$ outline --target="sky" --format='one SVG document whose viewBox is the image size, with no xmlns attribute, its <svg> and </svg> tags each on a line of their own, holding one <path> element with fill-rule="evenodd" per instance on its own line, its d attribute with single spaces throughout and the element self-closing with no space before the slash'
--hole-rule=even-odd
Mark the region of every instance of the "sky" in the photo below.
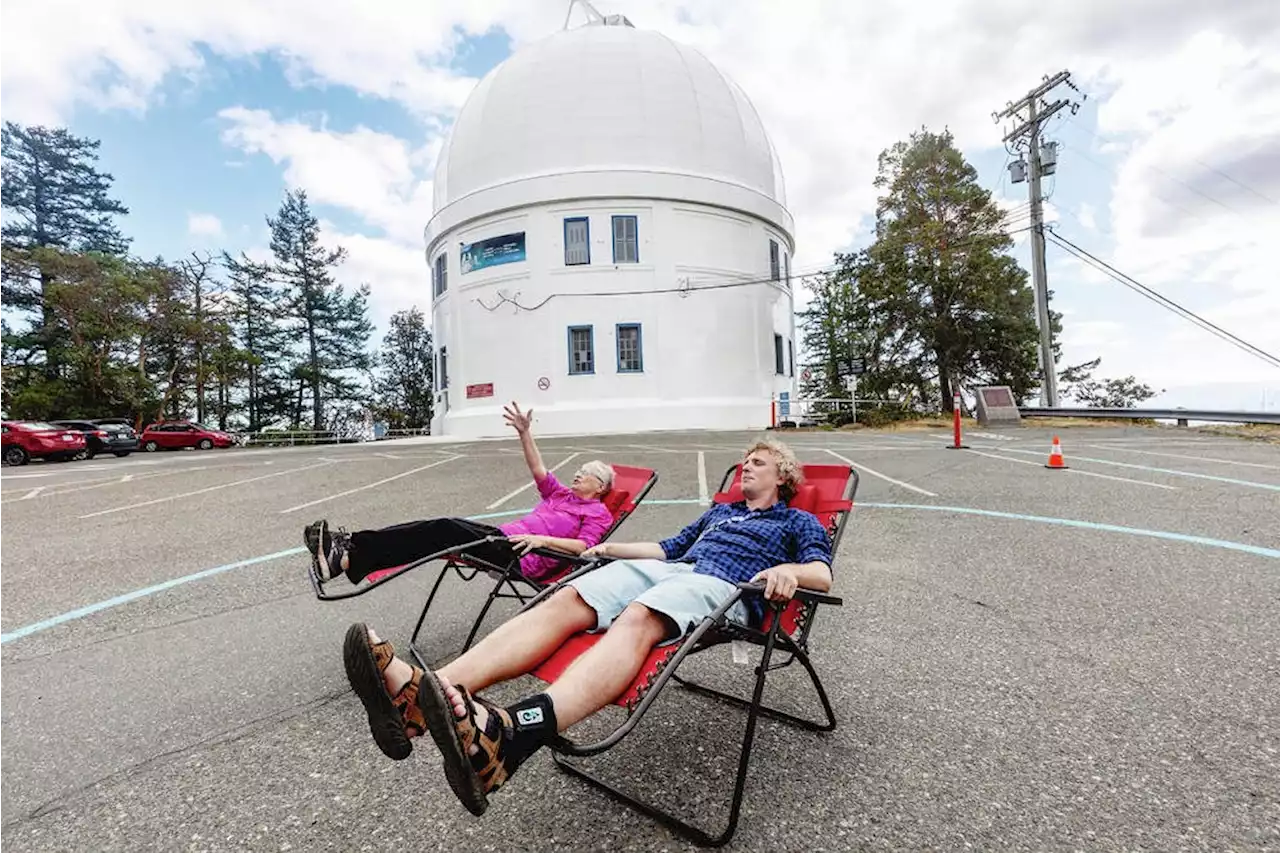
<svg viewBox="0 0 1280 853">
<path fill-rule="evenodd" d="M 866 246 L 874 223 L 876 157 L 917 128 L 948 129 L 1017 228 L 1026 224 L 1027 183 L 1012 184 L 997 111 L 1061 69 L 1071 71 L 1081 106 L 1050 121 L 1045 138 L 1059 142 L 1058 173 L 1046 182 L 1046 218 L 1058 234 L 1261 349 L 1280 355 L 1280 284 L 1272 251 L 1280 231 L 1280 5 L 1273 0 L 1237 0 L 1221 6 L 1190 0 L 1030 4 L 1008 0 L 854 3 L 838 0 L 597 0 L 594 6 L 694 47 L 744 88 L 778 149 L 796 227 L 796 273 L 820 270 L 839 252 Z M 338 280 L 372 285 L 372 313 L 381 334 L 391 313 L 416 305 L 429 314 L 429 273 L 423 254 L 435 161 L 450 123 L 479 79 L 513 51 L 564 28 L 569 0 L 458 0 L 302 3 L 295 0 L 231 0 L 185 4 L 148 0 L 9 0 L 3 16 L 0 118 L 24 124 L 58 125 L 102 142 L 100 166 L 115 177 L 114 193 L 132 211 L 122 224 L 139 255 L 174 258 L 202 249 L 265 254 L 267 223 L 287 189 L 307 189 L 328 242 L 348 249 Z M 1162 392 L 1149 405 L 1280 411 L 1280 370 L 1207 333 L 1050 245 L 1046 254 L 1054 309 L 1062 312 L 1064 364 L 1101 357 L 1100 376 L 1133 375 Z M 1017 257 L 1030 269 L 1027 233 L 1017 234 Z M 571 27 L 586 20 L 581 8 L 572 11 Z"/>
</svg>

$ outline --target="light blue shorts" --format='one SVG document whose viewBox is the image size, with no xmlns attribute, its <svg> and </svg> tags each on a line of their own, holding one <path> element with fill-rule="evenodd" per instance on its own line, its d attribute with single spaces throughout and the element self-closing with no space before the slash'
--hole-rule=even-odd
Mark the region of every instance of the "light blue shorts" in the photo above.
<svg viewBox="0 0 1280 853">
<path fill-rule="evenodd" d="M 737 590 L 736 585 L 714 576 L 695 573 L 693 564 L 672 562 L 656 559 L 615 560 L 568 583 L 597 614 L 597 631 L 605 630 L 630 603 L 637 602 L 669 618 L 677 625 L 678 633 L 661 644 L 673 642 L 692 630 Z M 745 605 L 739 600 L 730 609 L 726 615 L 734 621 L 746 624 L 749 617 Z"/>
</svg>

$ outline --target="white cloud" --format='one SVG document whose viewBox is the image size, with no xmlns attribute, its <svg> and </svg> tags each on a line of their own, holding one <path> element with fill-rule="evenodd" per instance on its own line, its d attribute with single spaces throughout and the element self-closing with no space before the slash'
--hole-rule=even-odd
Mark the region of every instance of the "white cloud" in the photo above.
<svg viewBox="0 0 1280 853">
<path fill-rule="evenodd" d="M 188 234 L 197 237 L 221 237 L 224 233 L 223 225 L 220 219 L 216 215 L 208 213 L 194 213 L 188 213 Z"/>
<path fill-rule="evenodd" d="M 1248 0 L 1218 5 L 1182 0 L 1120 4 L 1098 1 L 1031 7 L 1009 0 L 966 0 L 925 9 L 907 2 L 878 4 L 658 0 L 634 6 L 598 0 L 597 6 L 696 47 L 741 85 L 762 115 L 781 157 L 799 237 L 795 270 L 822 268 L 835 251 L 864 240 L 875 203 L 873 180 L 878 152 L 922 125 L 950 128 L 965 151 L 998 149 L 1003 130 L 990 115 L 1048 74 L 1067 67 L 1100 104 L 1101 147 L 1119 158 L 1110 191 L 1064 212 L 1060 229 L 1131 274 L 1206 313 L 1220 312 L 1240 336 L 1275 345 L 1280 315 L 1264 294 L 1274 289 L 1268 245 L 1280 228 L 1274 199 L 1280 199 L 1280 72 L 1273 46 L 1280 37 L 1280 16 L 1272 0 Z M 4 94 L 7 118 L 57 120 L 76 107 L 143 109 L 169 73 L 203 74 L 202 50 L 239 60 L 270 53 L 286 62 L 291 79 L 301 85 L 339 85 L 400 103 L 423 120 L 423 135 L 409 142 L 361 127 L 336 132 L 244 106 L 222 111 L 224 137 L 233 147 L 280 163 L 288 184 L 306 187 L 314 201 L 356 213 L 373 236 L 345 234 L 354 267 L 383 282 L 388 301 L 409 298 L 425 275 L 419 237 L 430 211 L 430 167 L 441 132 L 476 82 L 452 66 L 461 39 L 501 27 L 516 47 L 556 31 L 565 20 L 563 0 L 465 0 L 376 4 L 226 1 L 195 6 L 122 0 L 74 8 L 51 2 L 6 9 Z M 1051 249 L 1057 306 L 1082 322 L 1117 321 L 1122 333 L 1065 338 L 1069 361 L 1103 354 L 1104 365 L 1164 383 L 1173 374 L 1208 382 L 1224 367 L 1253 377 L 1265 366 L 1215 341 L 1191 344 L 1173 337 L 1180 321 L 1116 285 L 1074 286 L 1106 279 Z M 1098 232 L 1096 213 L 1106 205 L 1111 232 Z M 1076 178 L 1059 167 L 1058 193 Z M 983 175 L 993 189 L 1003 175 Z M 57 28 L 57 41 L 36 37 Z"/>
</svg>

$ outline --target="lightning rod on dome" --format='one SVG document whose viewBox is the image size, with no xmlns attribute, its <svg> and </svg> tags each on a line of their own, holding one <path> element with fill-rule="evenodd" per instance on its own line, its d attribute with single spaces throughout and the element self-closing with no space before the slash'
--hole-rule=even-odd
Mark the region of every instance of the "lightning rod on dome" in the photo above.
<svg viewBox="0 0 1280 853">
<path fill-rule="evenodd" d="M 611 26 L 625 26 L 634 28 L 633 24 L 623 15 L 617 14 L 603 15 L 587 0 L 571 0 L 563 29 L 568 30 L 574 7 L 581 4 L 588 18 L 586 26 L 598 25 Z"/>
</svg>

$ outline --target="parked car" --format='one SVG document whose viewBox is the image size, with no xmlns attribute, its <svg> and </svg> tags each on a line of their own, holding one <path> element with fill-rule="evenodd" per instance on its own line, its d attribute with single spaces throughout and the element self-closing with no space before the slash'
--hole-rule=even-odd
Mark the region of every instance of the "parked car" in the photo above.
<svg viewBox="0 0 1280 853">
<path fill-rule="evenodd" d="M 4 421 L 0 426 L 2 430 L 2 455 L 4 463 L 10 465 L 25 465 L 32 457 L 53 460 L 67 460 L 75 457 L 84 451 L 86 445 L 83 433 L 63 428 L 50 423 L 34 421 Z"/>
<path fill-rule="evenodd" d="M 84 434 L 86 441 L 83 457 L 91 459 L 98 453 L 108 452 L 123 458 L 139 448 L 139 441 L 137 435 L 132 427 L 115 419 L 108 419 L 100 421 L 78 420 L 59 420 L 51 422 L 57 426 L 80 431 Z"/>
<path fill-rule="evenodd" d="M 201 449 L 232 447 L 234 440 L 231 435 L 223 431 L 211 429 L 195 422 L 187 421 L 167 421 L 148 425 L 141 436 L 141 446 L 144 451 L 153 452 L 162 449 L 175 449 L 193 447 Z"/>
</svg>

